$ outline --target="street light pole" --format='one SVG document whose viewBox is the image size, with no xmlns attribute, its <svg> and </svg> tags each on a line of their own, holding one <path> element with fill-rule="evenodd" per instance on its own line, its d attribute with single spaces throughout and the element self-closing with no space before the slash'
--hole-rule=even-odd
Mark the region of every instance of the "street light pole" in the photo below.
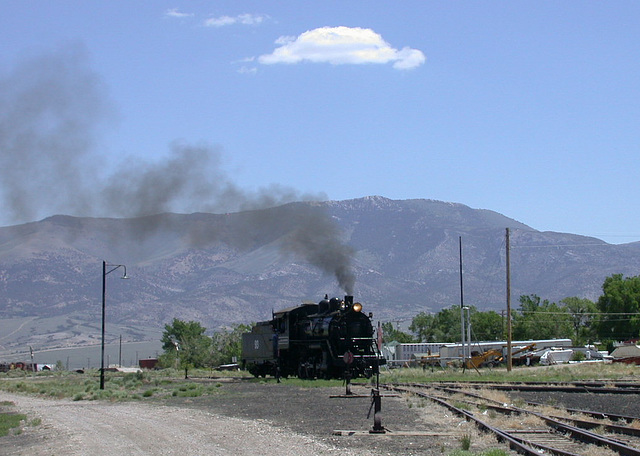
<svg viewBox="0 0 640 456">
<path fill-rule="evenodd" d="M 105 320 L 106 298 L 106 276 L 110 273 L 121 267 L 124 269 L 124 273 L 121 279 L 127 279 L 126 269 L 126 265 L 109 265 L 103 260 L 102 281 L 102 320 L 101 343 L 101 357 L 100 380 L 100 389 L 104 390 L 105 379 L 104 375 L 105 369 L 104 365 L 105 343 Z M 107 266 L 112 266 L 114 267 L 107 272 Z"/>
<path fill-rule="evenodd" d="M 105 340 L 105 317 L 106 295 L 106 263 L 107 262 L 103 261 L 102 280 L 102 305 L 101 346 L 101 357 L 100 380 L 100 389 L 104 391 L 104 362 Z"/>
</svg>

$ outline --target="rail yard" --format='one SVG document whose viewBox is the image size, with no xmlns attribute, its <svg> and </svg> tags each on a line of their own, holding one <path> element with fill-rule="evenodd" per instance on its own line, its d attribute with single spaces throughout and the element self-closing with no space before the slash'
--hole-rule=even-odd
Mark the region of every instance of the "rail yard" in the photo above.
<svg viewBox="0 0 640 456">
<path fill-rule="evenodd" d="M 623 383 L 610 385 L 600 382 L 574 382 L 561 384 L 481 384 L 477 383 L 459 384 L 436 383 L 424 384 L 385 385 L 386 389 L 412 395 L 431 401 L 472 422 L 484 431 L 489 433 L 518 453 L 527 455 L 552 454 L 564 456 L 592 454 L 607 455 L 640 455 L 640 428 L 637 411 L 632 415 L 622 415 L 611 412 L 613 403 L 618 403 L 617 409 L 625 409 L 640 391 L 640 383 Z M 517 394 L 522 392 L 534 393 L 545 398 L 545 403 L 529 401 Z M 578 409 L 563 405 L 560 401 L 581 404 L 582 408 Z M 576 395 L 567 401 L 568 395 Z M 553 396 L 560 392 L 562 397 Z"/>
<path fill-rule="evenodd" d="M 631 379 L 622 381 L 518 382 L 490 382 L 478 381 L 470 377 L 468 381 L 459 382 L 427 381 L 423 383 L 380 383 L 382 432 L 373 432 L 375 426 L 370 384 L 361 383 L 353 385 L 352 397 L 340 388 L 311 388 L 263 383 L 254 389 L 248 384 L 236 385 L 237 399 L 250 404 L 240 411 L 234 407 L 213 400 L 208 403 L 219 412 L 245 418 L 258 417 L 298 433 L 307 435 L 346 449 L 371 451 L 375 454 L 448 454 L 468 444 L 470 450 L 479 454 L 490 449 L 503 450 L 504 454 L 611 455 L 640 455 L 640 406 L 635 399 L 640 391 L 640 381 Z"/>
<path fill-rule="evenodd" d="M 29 442 L 44 444 L 39 432 L 57 440 L 56 423 L 48 419 L 48 409 L 56 410 L 58 420 L 62 409 L 73 415 L 75 407 L 89 407 L 100 418 L 102 407 L 123 407 L 132 417 L 144 412 L 152 424 L 156 411 L 159 417 L 174 414 L 175 418 L 193 416 L 210 421 L 211 430 L 230 419 L 239 419 L 261 429 L 257 439 L 235 439 L 240 443 L 261 441 L 277 449 L 274 454 L 297 454 L 294 447 L 290 453 L 281 452 L 284 442 L 305 442 L 307 451 L 315 445 L 345 454 L 402 455 L 450 455 L 467 447 L 472 455 L 495 454 L 640 455 L 640 405 L 636 399 L 640 390 L 640 381 L 634 366 L 610 366 L 624 374 L 608 379 L 603 364 L 590 366 L 519 368 L 508 374 L 495 369 L 480 376 L 476 371 L 458 372 L 459 378 L 452 381 L 448 372 L 425 373 L 420 369 L 399 369 L 381 373 L 379 386 L 374 379 L 353 381 L 348 395 L 345 384 L 338 380 L 267 379 L 210 377 L 201 372 L 199 377 L 158 381 L 150 372 L 140 388 L 154 388 L 153 395 L 123 401 L 52 399 L 41 399 L 34 413 L 42 418 L 42 427 L 29 427 L 20 435 L 8 436 L 13 454 L 30 454 Z M 175 381 L 175 388 L 192 385 L 211 386 L 210 393 L 195 397 L 163 394 L 158 385 Z M 77 430 L 68 429 L 59 435 L 72 435 L 74 443 L 83 441 L 82 432 L 92 436 L 99 435 L 103 423 L 97 417 L 96 430 L 87 421 Z M 21 382 L 23 390 L 31 381 L 41 383 L 45 378 L 33 375 L 16 379 L 0 377 L 0 388 L 11 382 Z M 380 417 L 381 432 L 375 432 L 373 390 L 378 390 L 381 403 Z M 219 435 L 199 425 L 193 438 L 204 443 Z M 77 376 L 80 383 L 95 382 L 95 376 L 84 374 Z M 237 454 L 255 454 L 256 448 L 240 448 L 234 448 Z M 107 388 L 116 382 L 118 373 L 107 377 Z M 22 396 L 14 395 L 18 412 Z M 128 439 L 133 450 L 138 443 L 133 439 Z M 50 377 L 58 383 L 66 377 Z"/>
</svg>

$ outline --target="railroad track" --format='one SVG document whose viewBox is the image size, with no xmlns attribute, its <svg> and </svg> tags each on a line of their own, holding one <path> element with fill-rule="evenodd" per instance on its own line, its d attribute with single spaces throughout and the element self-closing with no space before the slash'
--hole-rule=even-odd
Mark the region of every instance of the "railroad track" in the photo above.
<svg viewBox="0 0 640 456">
<path fill-rule="evenodd" d="M 508 444 L 511 449 L 525 455 L 553 454 L 563 456 L 594 454 L 592 444 L 607 449 L 608 454 L 640 456 L 640 429 L 606 422 L 602 413 L 588 411 L 585 418 L 577 418 L 561 412 L 561 409 L 545 406 L 545 413 L 535 410 L 533 404 L 527 404 L 530 408 L 516 407 L 478 393 L 461 390 L 460 385 L 447 385 L 398 384 L 382 386 L 388 390 L 412 394 L 433 401 L 474 422 L 483 430 L 493 433 L 500 440 Z M 494 420 L 495 415 L 516 415 L 520 417 L 535 417 L 527 420 L 528 425 L 521 425 L 517 428 L 509 428 L 504 424 L 506 420 Z M 634 417 L 615 416 L 615 420 L 633 421 Z M 517 420 L 508 420 L 509 424 Z M 602 454 L 605 450 L 597 450 Z M 472 389 L 479 389 L 472 385 Z"/>
<path fill-rule="evenodd" d="M 526 391 L 569 392 L 573 393 L 577 392 L 611 394 L 640 394 L 640 384 L 636 383 L 622 382 L 559 382 L 555 383 L 541 382 L 524 382 L 502 383 L 478 382 L 466 382 L 463 384 L 456 382 L 438 382 L 433 385 L 446 386 L 452 388 L 472 388 L 493 389 L 503 391 Z"/>
</svg>

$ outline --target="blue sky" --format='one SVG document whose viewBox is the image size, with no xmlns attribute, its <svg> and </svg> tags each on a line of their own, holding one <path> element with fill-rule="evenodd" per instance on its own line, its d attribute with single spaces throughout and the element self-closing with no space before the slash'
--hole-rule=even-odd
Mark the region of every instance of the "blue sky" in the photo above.
<svg viewBox="0 0 640 456">
<path fill-rule="evenodd" d="M 85 170 L 98 167 L 101 177 L 132 167 L 171 162 L 173 143 L 212 149 L 221 162 L 216 172 L 247 193 L 276 184 L 299 195 L 310 194 L 337 200 L 379 195 L 395 199 L 426 198 L 455 202 L 502 213 L 536 229 L 592 235 L 613 243 L 640 241 L 640 3 L 629 1 L 465 2 L 467 1 L 419 1 L 281 2 L 223 1 L 169 2 L 3 1 L 0 19 L 0 147 L 5 207 L 9 204 L 10 171 L 30 211 L 4 210 L 1 224 L 17 223 L 65 211 L 81 215 L 90 211 L 91 204 L 63 205 L 75 193 L 60 187 L 78 178 L 57 174 L 41 179 L 45 164 L 29 177 L 22 168 L 9 169 L 19 156 L 40 157 L 54 152 L 40 146 L 51 140 L 31 141 L 26 151 L 15 146 L 57 121 L 44 116 L 23 135 L 13 133 L 29 114 L 17 108 L 2 110 L 2 105 L 21 105 L 15 86 L 29 86 L 29 76 L 54 55 L 58 65 L 55 77 L 68 79 L 67 88 L 91 86 L 87 91 L 59 90 L 51 106 L 76 106 L 76 114 L 57 133 L 72 125 L 77 129 L 66 137 L 85 166 L 84 186 L 99 178 Z M 192 193 L 161 208 L 181 212 L 211 208 L 194 200 Z M 28 179 L 39 184 L 32 189 L 21 188 Z M 34 194 L 57 194 L 41 201 Z M 56 150 L 68 148 L 63 139 Z M 74 79 L 74 71 L 87 77 Z"/>
</svg>

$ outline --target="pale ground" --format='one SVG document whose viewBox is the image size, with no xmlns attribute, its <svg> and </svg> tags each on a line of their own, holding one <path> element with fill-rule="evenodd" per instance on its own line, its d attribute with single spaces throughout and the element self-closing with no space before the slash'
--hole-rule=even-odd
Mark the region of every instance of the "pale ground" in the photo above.
<svg viewBox="0 0 640 456">
<path fill-rule="evenodd" d="M 281 455 L 444 456 L 459 448 L 463 437 L 471 438 L 472 450 L 477 452 L 492 448 L 507 449 L 490 436 L 479 432 L 473 424 L 430 401 L 404 396 L 384 396 L 382 408 L 383 423 L 388 432 L 383 435 L 369 435 L 374 420 L 368 414 L 371 401 L 368 387 L 353 388 L 359 396 L 347 399 L 334 397 L 343 393 L 344 388 L 303 388 L 287 384 L 232 382 L 221 385 L 219 394 L 194 398 L 168 398 L 163 400 L 118 402 L 59 399 L 45 399 L 0 392 L 0 401 L 15 402 L 14 410 L 27 414 L 28 418 L 21 434 L 0 438 L 0 455 L 109 455 L 258 455 L 277 456 Z M 335 430 L 355 430 L 356 434 L 335 435 Z M 32 420 L 41 418 L 41 423 L 35 426 L 28 425 Z"/>
<path fill-rule="evenodd" d="M 266 422 L 218 416 L 199 410 L 136 402 L 112 403 L 97 401 L 46 400 L 0 392 L 0 401 L 12 401 L 16 406 L 16 411 L 27 414 L 29 421 L 39 417 L 43 421 L 37 426 L 25 426 L 22 434 L 3 438 L 0 454 L 40 456 L 51 455 L 165 455 L 311 455 L 349 454 L 368 455 L 361 450 L 356 453 L 336 448 L 308 437 L 277 429 Z"/>
</svg>

